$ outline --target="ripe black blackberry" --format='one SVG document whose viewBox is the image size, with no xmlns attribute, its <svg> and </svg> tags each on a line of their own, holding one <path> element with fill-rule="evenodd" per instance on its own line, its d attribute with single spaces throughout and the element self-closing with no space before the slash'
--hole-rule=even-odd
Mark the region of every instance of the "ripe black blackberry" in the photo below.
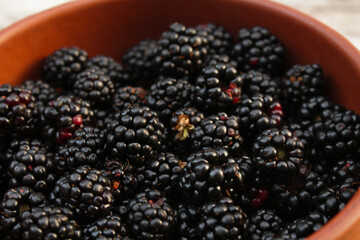
<svg viewBox="0 0 360 240">
<path fill-rule="evenodd" d="M 167 203 L 167 199 L 163 196 L 161 192 L 154 190 L 146 190 L 137 194 L 134 198 L 129 201 L 127 206 L 128 210 L 128 216 L 127 214 L 128 223 L 132 232 L 137 239 L 168 239 L 173 229 L 175 223 L 175 219 L 174 212 L 171 206 Z"/>
<path fill-rule="evenodd" d="M 125 86 L 130 83 L 131 78 L 130 77 L 128 73 L 126 72 L 121 64 L 117 62 L 112 58 L 107 56 L 99 55 L 88 60 L 85 65 L 87 69 L 88 68 L 97 67 L 102 71 L 108 76 L 109 76 L 114 85 L 116 89 L 122 86 Z"/>
<path fill-rule="evenodd" d="M 214 113 L 219 111 L 223 111 L 230 110 L 236 103 L 240 102 L 242 81 L 235 68 L 227 64 L 218 63 L 218 64 L 210 66 L 203 68 L 200 74 L 196 80 L 195 93 L 196 95 L 195 102 L 199 108 L 204 110 L 205 112 Z"/>
<path fill-rule="evenodd" d="M 249 187 L 250 185 L 250 184 L 254 182 L 254 178 L 256 175 L 257 171 L 257 167 L 253 159 L 243 153 L 240 157 L 235 158 L 235 160 L 239 167 L 239 169 L 243 178 L 243 180 Z"/>
<path fill-rule="evenodd" d="M 219 64 L 228 64 L 228 65 L 237 69 L 237 63 L 231 59 L 228 55 L 224 54 L 210 54 L 212 55 L 208 55 L 205 62 L 205 66 L 209 66 Z"/>
<path fill-rule="evenodd" d="M 93 122 L 94 122 L 93 126 L 100 129 L 101 130 L 105 130 L 108 123 L 109 123 L 112 121 L 114 114 L 114 112 L 112 108 L 105 108 L 101 109 L 93 109 L 94 114 L 94 118 Z"/>
<path fill-rule="evenodd" d="M 54 86 L 63 88 L 68 89 L 72 89 L 77 74 L 84 70 L 86 61 L 88 56 L 86 51 L 78 48 L 79 47 L 70 47 L 68 48 L 64 47 L 57 50 L 45 59 L 43 66 L 43 76 L 48 82 Z"/>
<path fill-rule="evenodd" d="M 48 153 L 46 146 L 39 140 L 32 140 L 26 139 L 21 141 L 16 149 L 8 167 L 8 172 L 10 180 L 9 183 L 10 187 L 27 186 L 38 192 L 46 193 L 51 190 L 55 183 L 58 174 L 55 160 L 53 158 L 51 153 Z"/>
<path fill-rule="evenodd" d="M 250 70 L 256 70 L 273 75 L 280 75 L 284 65 L 284 57 L 285 51 L 282 45 L 275 36 L 271 34 L 268 30 L 257 25 L 255 28 L 249 29 L 244 28 L 239 30 L 238 35 L 238 43 L 234 46 L 232 50 L 232 54 L 233 58 L 237 61 L 239 67 L 242 71 L 246 72 Z"/>
<path fill-rule="evenodd" d="M 194 86 L 189 83 L 185 80 L 172 78 L 168 77 L 160 77 L 150 88 L 149 94 L 147 97 L 147 105 L 153 110 L 157 112 L 159 117 L 165 124 L 168 123 L 173 112 L 177 109 L 181 107 L 187 107 L 191 106 L 194 99 Z"/>
<path fill-rule="evenodd" d="M 34 97 L 30 91 L 18 87 L 14 87 L 8 84 L 5 84 L 0 87 L 0 133 L 5 134 L 21 134 L 22 136 L 31 134 L 35 128 L 37 121 L 38 109 Z"/>
<path fill-rule="evenodd" d="M 239 129 L 242 136 L 248 139 L 254 139 L 258 134 L 267 129 L 276 127 L 280 127 L 282 123 L 283 113 L 281 104 L 275 100 L 269 95 L 255 94 L 254 96 L 248 97 L 243 98 L 241 102 L 237 104 L 234 110 L 234 114 L 238 117 L 239 121 Z"/>
<path fill-rule="evenodd" d="M 113 108 L 117 111 L 122 111 L 122 110 L 130 108 L 132 105 L 136 104 L 140 105 L 144 105 L 147 103 L 146 96 L 148 94 L 146 90 L 141 87 L 138 87 L 127 86 L 120 88 L 116 89 L 116 90 L 113 97 Z"/>
<path fill-rule="evenodd" d="M 179 23 L 174 23 L 170 25 L 169 30 L 162 33 L 162 37 L 158 42 L 158 46 L 156 50 L 154 62 L 156 67 L 161 75 L 177 78 L 188 77 L 196 73 L 203 67 L 207 54 L 208 43 L 206 38 L 199 36 L 197 30 L 193 28 L 188 28 Z"/>
<path fill-rule="evenodd" d="M 202 208 L 202 218 L 198 226 L 198 230 L 200 237 L 200 239 L 209 240 L 242 239 L 245 238 L 246 228 L 247 228 L 248 220 L 246 215 L 239 206 L 235 205 L 230 198 L 222 198 L 217 201 L 205 204 Z"/>
<path fill-rule="evenodd" d="M 141 41 L 136 45 L 128 50 L 123 56 L 123 62 L 125 66 L 126 72 L 130 75 L 132 79 L 137 80 L 141 80 L 145 79 L 148 81 L 154 78 L 156 71 L 154 67 L 154 60 L 158 43 L 158 41 L 147 39 Z"/>
<path fill-rule="evenodd" d="M 281 91 L 280 85 L 277 79 L 276 78 L 272 78 L 267 74 L 257 71 L 253 71 L 253 70 L 248 72 L 241 75 L 242 83 L 243 81 L 242 88 L 242 93 L 251 97 L 252 96 L 256 94 L 270 95 L 273 98 L 278 101 L 280 97 Z"/>
<path fill-rule="evenodd" d="M 161 145 L 161 136 L 164 130 L 164 126 L 159 120 L 158 115 L 147 107 L 143 106 L 135 105 L 130 108 L 115 114 L 114 120 L 107 125 L 107 138 L 106 147 L 110 156 L 124 162 L 128 160 L 132 164 L 140 164 L 154 156 L 156 150 L 160 149 Z"/>
<path fill-rule="evenodd" d="M 107 105 L 112 103 L 112 98 L 115 91 L 114 83 L 108 75 L 97 67 L 93 67 L 85 70 L 77 75 L 77 79 L 74 84 L 74 94 L 79 97 L 90 102 L 93 108 L 102 108 Z"/>
<path fill-rule="evenodd" d="M 94 222 L 84 227 L 84 234 L 83 239 L 87 240 L 108 239 L 125 239 L 130 240 L 130 238 L 128 238 L 129 231 L 125 221 L 119 216 L 117 215 L 108 215 L 108 216 L 98 219 Z"/>
<path fill-rule="evenodd" d="M 111 192 L 111 181 L 107 178 L 103 176 L 101 170 L 93 169 L 86 165 L 77 168 L 73 171 L 65 175 L 59 179 L 49 197 L 49 200 L 59 206 L 67 207 L 74 211 L 75 217 L 77 220 L 86 221 L 96 220 L 99 217 L 108 215 L 113 206 L 115 200 Z"/>
<path fill-rule="evenodd" d="M 314 136 L 312 129 L 296 123 L 289 123 L 283 126 L 286 129 L 290 130 L 294 136 L 295 136 L 303 143 L 305 152 L 304 153 L 304 159 L 308 159 L 306 158 L 311 155 L 311 150 L 313 150 Z"/>
<path fill-rule="evenodd" d="M 45 196 L 43 194 L 34 192 L 31 188 L 27 187 L 18 187 L 9 189 L 5 194 L 3 199 L 0 205 L 0 230 L 5 236 L 9 236 L 9 239 L 17 239 L 18 237 L 22 237 L 21 226 L 21 215 L 23 212 L 31 209 L 45 204 L 46 200 Z"/>
<path fill-rule="evenodd" d="M 92 120 L 93 120 L 94 114 L 90 107 L 90 103 L 79 98 L 72 96 L 59 96 L 54 100 L 48 103 L 41 115 L 41 122 L 44 126 L 43 127 L 43 135 L 51 141 L 60 144 L 73 137 L 74 132 L 85 125 L 89 125 Z"/>
<path fill-rule="evenodd" d="M 210 23 L 206 23 L 208 24 L 203 24 L 196 26 L 197 33 L 198 35 L 207 39 L 208 49 L 208 54 L 219 54 L 228 53 L 230 49 L 232 40 L 232 37 L 230 33 L 226 31 L 223 27 L 215 25 L 216 24 Z"/>
<path fill-rule="evenodd" d="M 339 159 L 331 166 L 329 176 L 331 184 L 334 185 L 343 183 L 347 178 L 359 179 L 360 173 L 360 164 L 355 157 L 354 157 L 350 155 L 345 155 L 345 156 Z"/>
<path fill-rule="evenodd" d="M 253 144 L 253 157 L 260 171 L 267 176 L 271 176 L 273 180 L 277 179 L 282 181 L 286 181 L 287 177 L 295 176 L 299 169 L 299 167 L 303 160 L 304 150 L 304 146 L 301 140 L 300 140 L 287 129 L 283 128 L 274 128 L 266 130 L 259 135 L 258 136 Z"/>
<path fill-rule="evenodd" d="M 220 112 L 210 116 L 202 120 L 199 126 L 195 127 L 190 136 L 192 143 L 192 148 L 195 150 L 199 150 L 205 147 L 220 147 L 228 149 L 231 155 L 237 155 L 240 153 L 243 139 L 240 135 L 239 130 L 239 120 L 236 116 L 232 115 L 228 116 L 225 112 Z"/>
<path fill-rule="evenodd" d="M 21 232 L 19 232 L 19 236 L 23 239 L 60 239 L 69 240 L 82 239 L 82 230 L 78 224 L 73 218 L 73 212 L 68 208 L 59 207 L 48 205 L 42 207 L 38 207 L 23 211 L 20 218 Z"/>
<path fill-rule="evenodd" d="M 196 229 L 201 219 L 201 215 L 200 210 L 199 208 L 193 205 L 189 204 L 185 202 L 186 203 L 179 203 L 175 209 L 175 214 L 176 224 L 174 234 L 174 238 L 184 240 L 192 240 L 199 239 L 199 235 L 198 234 L 197 229 Z"/>
<path fill-rule="evenodd" d="M 228 196 L 234 198 L 238 197 L 244 188 L 244 180 L 242 174 L 238 165 L 232 157 L 230 157 L 228 151 L 222 148 L 206 148 L 206 147 L 201 150 L 190 155 L 186 159 L 186 165 L 183 170 L 183 174 L 180 180 L 179 187 L 189 201 L 198 206 L 209 200 L 217 200 L 224 196 Z"/>
<path fill-rule="evenodd" d="M 247 239 L 252 240 L 257 240 L 264 239 L 264 237 L 270 233 L 274 234 L 275 235 L 279 234 L 284 225 L 282 219 L 278 216 L 276 215 L 274 211 L 266 209 L 259 209 L 250 216 L 248 225 L 247 226 L 246 232 Z"/>
<path fill-rule="evenodd" d="M 290 69 L 286 73 L 285 77 L 282 81 L 283 99 L 286 106 L 292 109 L 297 106 L 303 101 L 311 97 L 315 97 L 322 94 L 324 90 L 324 82 L 322 70 L 321 66 L 317 64 L 313 64 L 311 65 L 295 65 Z"/>
</svg>

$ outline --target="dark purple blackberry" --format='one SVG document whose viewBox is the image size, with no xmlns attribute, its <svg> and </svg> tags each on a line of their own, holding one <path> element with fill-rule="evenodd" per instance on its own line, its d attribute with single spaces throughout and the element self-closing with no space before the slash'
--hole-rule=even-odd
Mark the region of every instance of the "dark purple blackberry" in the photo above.
<svg viewBox="0 0 360 240">
<path fill-rule="evenodd" d="M 210 54 L 212 55 L 208 55 L 205 62 L 205 66 L 210 66 L 215 65 L 220 63 L 221 64 L 226 64 L 237 69 L 237 63 L 231 59 L 228 55 L 224 54 Z"/>
<path fill-rule="evenodd" d="M 253 156 L 256 163 L 260 171 L 266 175 L 275 178 L 279 178 L 279 180 L 286 180 L 287 177 L 295 176 L 298 171 L 299 167 L 303 160 L 304 150 L 304 146 L 301 140 L 300 140 L 287 129 L 283 128 L 281 129 L 274 128 L 266 130 L 259 135 L 256 139 L 253 145 Z"/>
<path fill-rule="evenodd" d="M 324 89 L 324 82 L 322 70 L 321 66 L 317 64 L 310 65 L 294 65 L 291 69 L 287 71 L 285 77 L 282 81 L 282 86 L 284 102 L 286 106 L 292 109 L 297 106 L 302 102 L 312 97 L 318 96 L 322 94 Z"/>
<path fill-rule="evenodd" d="M 156 70 L 154 67 L 154 61 L 156 50 L 158 46 L 158 42 L 150 39 L 146 39 L 141 41 L 136 45 L 128 50 L 123 56 L 123 62 L 126 70 L 133 80 L 146 80 L 148 81 L 154 78 Z"/>
<path fill-rule="evenodd" d="M 57 87 L 61 87 L 67 89 L 71 89 L 75 81 L 77 74 L 84 70 L 87 59 L 87 52 L 77 47 L 71 47 L 67 48 L 63 47 L 63 48 L 57 50 L 45 59 L 43 66 L 43 75 L 45 79 L 51 84 Z"/>
<path fill-rule="evenodd" d="M 106 108 L 102 109 L 101 108 L 99 109 L 93 109 L 94 115 L 94 122 L 93 126 L 102 130 L 106 129 L 107 124 L 111 122 L 113 118 L 114 114 L 114 113 L 113 109 Z"/>
<path fill-rule="evenodd" d="M 206 201 L 219 199 L 224 196 L 228 196 L 234 198 L 238 197 L 244 188 L 244 180 L 241 172 L 239 166 L 231 156 L 230 158 L 228 151 L 222 148 L 215 149 L 213 148 L 204 148 L 201 150 L 192 154 L 186 158 L 186 165 L 183 170 L 183 174 L 180 180 L 179 187 L 184 194 L 186 198 L 193 202 L 196 205 L 200 205 Z"/>
<path fill-rule="evenodd" d="M 114 85 L 116 89 L 120 87 L 121 86 L 125 86 L 130 83 L 130 76 L 125 71 L 122 65 L 114 60 L 113 58 L 107 56 L 99 55 L 88 60 L 85 65 L 87 69 L 88 68 L 97 67 L 102 71 L 108 76 L 109 76 Z"/>
<path fill-rule="evenodd" d="M 200 208 L 186 203 L 180 203 L 175 209 L 176 229 L 174 233 L 174 239 L 188 240 L 192 240 L 199 239 L 199 235 L 198 234 L 197 229 L 196 229 L 201 219 L 201 217 Z"/>
<path fill-rule="evenodd" d="M 290 123 L 285 125 L 284 124 L 284 128 L 290 130 L 294 136 L 295 136 L 303 143 L 305 152 L 304 155 L 304 159 L 311 154 L 312 146 L 314 142 L 314 136 L 313 132 L 311 128 L 307 128 L 302 125 L 295 123 Z"/>
<path fill-rule="evenodd" d="M 110 211 L 113 206 L 115 200 L 111 192 L 111 181 L 102 175 L 101 171 L 96 169 L 92 169 L 88 166 L 85 165 L 77 168 L 73 171 L 63 176 L 57 181 L 54 189 L 49 196 L 49 200 L 59 206 L 64 206 L 69 208 L 74 211 L 76 219 L 84 221 L 89 221 L 94 220 L 101 216 L 106 216 Z"/>
<path fill-rule="evenodd" d="M 39 140 L 31 140 L 27 139 L 20 141 L 16 151 L 14 148 L 14 153 L 9 165 L 8 170 L 9 177 L 10 179 L 9 183 L 10 187 L 14 187 L 27 186 L 38 192 L 46 193 L 51 190 L 54 185 L 57 178 L 57 171 L 56 163 L 51 153 L 48 153 L 45 145 Z"/>
<path fill-rule="evenodd" d="M 235 205 L 230 198 L 222 198 L 217 201 L 205 204 L 202 208 L 202 218 L 197 228 L 201 239 L 208 240 L 242 239 L 246 237 L 245 236 L 248 220 L 246 215 L 239 206 Z"/>
<path fill-rule="evenodd" d="M 23 211 L 20 218 L 21 224 L 20 222 L 21 228 L 18 235 L 23 239 L 60 239 L 69 240 L 82 239 L 82 230 L 76 221 L 72 219 L 73 217 L 73 212 L 68 208 L 59 207 L 47 205 L 45 206 L 32 208 L 28 210 Z"/>
<path fill-rule="evenodd" d="M 258 134 L 267 129 L 271 128 L 280 127 L 282 123 L 283 113 L 281 104 L 275 100 L 269 95 L 256 94 L 251 97 L 247 97 L 243 98 L 241 102 L 237 104 L 234 110 L 234 115 L 238 117 L 239 121 L 239 128 L 241 135 L 249 139 L 254 139 Z"/>
<path fill-rule="evenodd" d="M 126 225 L 126 223 L 120 216 L 114 215 L 108 215 L 108 216 L 98 219 L 94 222 L 88 225 L 84 228 L 84 234 L 83 239 L 86 240 L 111 239 L 119 239 L 130 240 L 130 238 L 128 238 L 129 231 Z"/>
<path fill-rule="evenodd" d="M 239 30 L 238 35 L 238 43 L 234 46 L 232 50 L 232 54 L 233 58 L 237 61 L 239 67 L 242 71 L 246 72 L 250 70 L 255 70 L 259 71 L 273 75 L 279 75 L 284 67 L 284 60 L 285 51 L 282 45 L 275 36 L 271 34 L 268 30 L 257 25 L 255 28 L 249 29 L 244 28 Z"/>
<path fill-rule="evenodd" d="M 128 160 L 131 164 L 138 164 L 148 160 L 155 155 L 155 151 L 161 148 L 161 136 L 164 130 L 164 126 L 159 120 L 158 115 L 147 107 L 135 105 L 130 108 L 115 114 L 114 120 L 107 125 L 107 140 L 106 147 L 111 157 L 118 159 L 120 161 L 124 162 Z"/>
<path fill-rule="evenodd" d="M 239 130 L 239 120 L 236 116 L 232 115 L 228 116 L 225 112 L 220 112 L 203 119 L 200 124 L 200 125 L 195 128 L 190 135 L 192 143 L 192 148 L 195 150 L 199 150 L 205 147 L 220 147 L 225 148 L 229 150 L 230 154 L 235 155 L 239 154 L 241 150 L 243 139 L 240 135 Z"/>
<path fill-rule="evenodd" d="M 188 28 L 179 23 L 174 23 L 170 25 L 169 30 L 162 33 L 162 37 L 158 42 L 158 46 L 155 55 L 155 66 L 161 75 L 177 78 L 188 77 L 199 71 L 203 67 L 205 59 L 208 53 L 207 52 L 208 44 L 206 38 L 199 36 L 197 30 L 193 28 Z"/>
<path fill-rule="evenodd" d="M 9 239 L 17 239 L 18 237 L 22 237 L 21 228 L 21 216 L 23 212 L 42 205 L 45 204 L 46 199 L 43 194 L 34 192 L 31 188 L 27 187 L 18 187 L 10 189 L 6 192 L 2 201 L 0 204 L 0 230 L 4 235 L 9 237 Z"/>
<path fill-rule="evenodd" d="M 114 83 L 109 76 L 103 71 L 96 67 L 92 67 L 85 70 L 77 75 L 77 79 L 74 84 L 74 94 L 79 97 L 90 102 L 92 107 L 97 108 L 104 108 L 105 105 L 112 104 L 112 98 L 115 91 Z"/>
<path fill-rule="evenodd" d="M 267 188 L 263 187 L 256 187 L 252 185 L 246 188 L 246 189 L 240 197 L 238 201 L 239 203 L 245 211 L 250 213 L 257 209 L 261 209 L 259 207 L 266 206 L 269 201 L 269 192 Z"/>
<path fill-rule="evenodd" d="M 146 190 L 146 191 L 138 193 L 134 198 L 129 201 L 127 206 L 128 212 L 127 219 L 132 232 L 136 237 L 138 239 L 168 239 L 172 231 L 174 226 L 175 220 L 174 212 L 171 206 L 167 203 L 167 199 L 163 197 L 162 193 L 158 191 L 154 190 Z"/>
<path fill-rule="evenodd" d="M 5 84 L 0 87 L 0 133 L 5 134 L 21 134 L 22 136 L 31 134 L 34 129 L 37 122 L 36 119 L 37 119 L 38 111 L 36 104 L 35 99 L 31 92 L 22 88 L 14 87 L 8 84 Z"/>
<path fill-rule="evenodd" d="M 270 233 L 274 234 L 275 235 L 279 234 L 284 224 L 283 223 L 282 219 L 278 216 L 276 215 L 274 211 L 266 209 L 260 209 L 253 213 L 249 219 L 249 222 L 247 226 L 247 232 L 246 234 L 247 238 L 245 239 L 254 240 L 260 240 L 264 239 L 264 237 Z"/>
<path fill-rule="evenodd" d="M 199 108 L 205 110 L 203 111 L 213 113 L 211 112 L 225 111 L 233 108 L 236 103 L 240 102 L 242 79 L 237 75 L 237 70 L 229 65 L 221 63 L 203 68 L 201 73 L 196 80 L 195 93 L 196 95 L 195 102 Z"/>
<path fill-rule="evenodd" d="M 177 109 L 181 107 L 187 107 L 191 106 L 194 99 L 194 86 L 189 83 L 185 80 L 172 78 L 168 77 L 160 77 L 150 88 L 149 96 L 148 94 L 147 99 L 147 105 L 153 110 L 157 112 L 160 118 L 165 124 L 168 123 L 173 112 Z"/>
<path fill-rule="evenodd" d="M 207 39 L 207 43 L 209 47 L 208 52 L 208 54 L 219 54 L 228 53 L 230 49 L 232 40 L 232 37 L 230 33 L 226 31 L 223 27 L 219 26 L 216 25 L 212 23 L 207 23 L 209 24 L 203 24 L 199 25 L 195 28 L 197 31 L 197 35 L 198 35 Z"/>
<path fill-rule="evenodd" d="M 146 90 L 140 87 L 124 86 L 126 87 L 118 88 L 115 92 L 115 93 L 113 97 L 113 108 L 117 111 L 122 111 L 122 110 L 130 108 L 132 105 L 136 104 L 140 105 L 144 105 L 147 103 L 146 96 L 148 94 Z"/>
<path fill-rule="evenodd" d="M 52 101 L 48 103 L 41 115 L 41 121 L 43 125 L 43 134 L 51 141 L 60 144 L 73 137 L 74 132 L 85 125 L 88 125 L 93 120 L 94 114 L 90 107 L 90 103 L 79 98 L 71 96 L 60 96 Z"/>
<path fill-rule="evenodd" d="M 330 181 L 332 185 L 339 184 L 343 183 L 347 178 L 350 178 L 359 179 L 360 173 L 360 164 L 358 160 L 354 157 L 350 155 L 345 155 L 345 156 L 337 160 L 334 164 L 330 169 L 330 173 L 329 175 Z"/>
<path fill-rule="evenodd" d="M 249 187 L 250 183 L 253 183 L 254 177 L 255 176 L 257 171 L 257 167 L 253 159 L 249 157 L 245 154 L 241 154 L 241 156 L 235 159 L 235 160 L 239 167 L 239 169 L 243 178 L 243 180 Z"/>
<path fill-rule="evenodd" d="M 249 72 L 242 74 L 241 77 L 243 83 L 242 88 L 242 93 L 249 96 L 252 96 L 259 93 L 265 95 L 269 95 L 276 100 L 280 100 L 279 99 L 281 92 L 280 85 L 277 80 L 278 79 L 272 78 L 268 75 L 267 74 L 256 71 L 249 71 Z"/>
</svg>

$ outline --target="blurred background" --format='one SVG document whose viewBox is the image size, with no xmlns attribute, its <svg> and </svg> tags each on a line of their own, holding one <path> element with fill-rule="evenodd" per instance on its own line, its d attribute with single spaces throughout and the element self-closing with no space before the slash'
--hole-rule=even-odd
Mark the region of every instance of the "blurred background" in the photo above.
<svg viewBox="0 0 360 240">
<path fill-rule="evenodd" d="M 315 0 L 311 1 L 297 0 L 272 0 L 272 1 L 281 3 L 289 6 L 308 14 L 331 27 L 339 32 L 353 43 L 356 47 L 360 49 L 360 0 Z M 63 3 L 73 1 L 71 0 L 0 0 L 0 30 L 25 17 Z"/>
</svg>

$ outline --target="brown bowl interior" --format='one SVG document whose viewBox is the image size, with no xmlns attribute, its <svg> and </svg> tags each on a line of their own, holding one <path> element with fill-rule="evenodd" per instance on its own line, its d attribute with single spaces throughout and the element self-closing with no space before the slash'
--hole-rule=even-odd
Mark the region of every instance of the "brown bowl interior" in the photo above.
<svg viewBox="0 0 360 240">
<path fill-rule="evenodd" d="M 212 22 L 222 25 L 236 37 L 238 28 L 260 25 L 267 28 L 278 37 L 285 47 L 288 55 L 288 65 L 296 63 L 304 64 L 311 63 L 319 63 L 323 67 L 327 84 L 328 93 L 334 101 L 360 113 L 360 99 L 357 95 L 360 84 L 360 54 L 348 41 L 332 30 L 311 18 L 284 6 L 266 1 L 260 0 L 149 0 L 83 0 L 63 5 L 26 19 L 0 32 L 0 83 L 7 83 L 18 84 L 27 79 L 40 77 L 40 70 L 43 59 L 57 49 L 63 46 L 77 46 L 87 50 L 91 57 L 100 54 L 109 55 L 120 61 L 125 50 L 145 38 L 158 39 L 162 31 L 168 28 L 169 24 L 175 21 L 181 22 L 189 26 L 194 26 L 201 23 Z M 337 216 L 321 230 L 309 239 L 360 239 L 360 231 L 355 227 L 360 218 L 360 194 L 358 193 L 342 213 Z"/>
</svg>

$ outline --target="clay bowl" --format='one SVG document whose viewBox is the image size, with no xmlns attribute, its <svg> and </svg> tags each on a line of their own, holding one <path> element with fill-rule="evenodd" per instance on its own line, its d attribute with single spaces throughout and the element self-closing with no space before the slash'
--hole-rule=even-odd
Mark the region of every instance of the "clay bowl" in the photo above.
<svg viewBox="0 0 360 240">
<path fill-rule="evenodd" d="M 260 0 L 170 0 L 81 0 L 60 6 L 25 19 L 0 32 L 0 83 L 18 84 L 26 79 L 39 77 L 42 60 L 56 49 L 65 46 L 71 46 L 75 45 L 87 50 L 90 56 L 101 54 L 109 55 L 119 60 L 126 49 L 145 38 L 157 39 L 162 31 L 168 28 L 169 24 L 176 21 L 192 26 L 202 23 L 211 22 L 222 25 L 236 37 L 238 28 L 259 25 L 267 28 L 278 37 L 285 47 L 287 52 L 289 65 L 296 63 L 304 64 L 311 63 L 318 63 L 322 65 L 327 83 L 327 93 L 333 100 L 353 110 L 360 114 L 360 99 L 357 95 L 360 88 L 360 54 L 358 50 L 339 34 L 310 17 L 284 6 L 266 1 Z M 360 239 L 360 230 L 357 226 L 360 221 L 360 192 L 358 192 L 344 210 L 319 231 L 308 239 Z"/>
</svg>

